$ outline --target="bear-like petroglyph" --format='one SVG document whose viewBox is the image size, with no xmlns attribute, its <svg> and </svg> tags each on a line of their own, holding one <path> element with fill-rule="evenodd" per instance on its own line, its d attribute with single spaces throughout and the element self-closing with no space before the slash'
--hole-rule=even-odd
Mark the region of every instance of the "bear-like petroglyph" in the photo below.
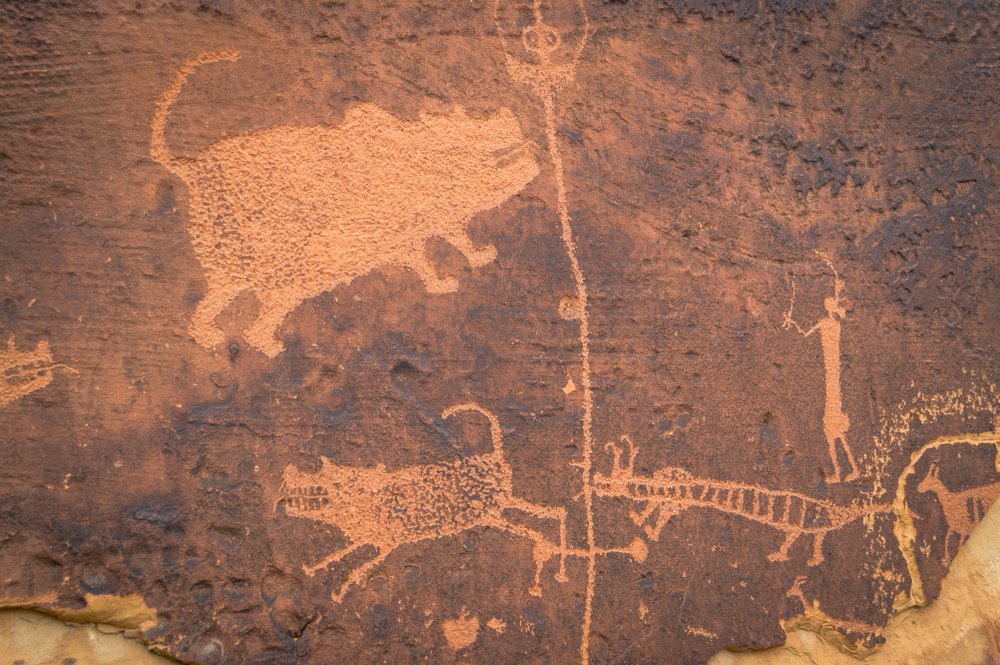
<svg viewBox="0 0 1000 665">
<path fill-rule="evenodd" d="M 471 216 L 501 205 L 540 173 L 530 142 L 525 141 L 515 115 L 507 108 L 486 119 L 469 118 L 461 107 L 446 115 L 421 114 L 419 121 L 402 121 L 369 102 L 350 108 L 340 126 L 280 126 L 223 139 L 190 158 L 171 156 L 163 139 L 167 116 L 187 77 L 200 65 L 239 57 L 235 52 L 205 53 L 187 62 L 158 103 L 152 126 L 151 156 L 186 182 L 189 189 L 189 229 L 197 257 L 205 270 L 209 288 L 192 318 L 191 333 L 197 342 L 208 349 L 224 340 L 214 318 L 242 291 L 254 291 L 261 305 L 258 317 L 245 334 L 248 343 L 274 358 L 284 347 L 273 335 L 288 313 L 305 300 L 387 264 L 414 269 L 432 294 L 456 291 L 457 279 L 439 277 L 425 254 L 429 238 L 442 237 L 461 251 L 475 268 L 495 259 L 496 247 L 475 245 L 466 234 Z"/>
</svg>

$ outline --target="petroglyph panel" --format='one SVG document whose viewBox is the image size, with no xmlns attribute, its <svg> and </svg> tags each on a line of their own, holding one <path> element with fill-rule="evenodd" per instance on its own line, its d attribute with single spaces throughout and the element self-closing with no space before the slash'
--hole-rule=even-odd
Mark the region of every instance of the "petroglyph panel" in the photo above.
<svg viewBox="0 0 1000 665">
<path fill-rule="evenodd" d="M 0 31 L 5 57 L 0 64 L 0 220 L 0 447 L 0 604 L 66 616 L 93 598 L 139 599 L 155 619 L 121 626 L 122 636 L 189 663 L 409 662 L 705 663 L 721 650 L 767 648 L 810 631 L 839 654 L 860 655 L 896 634 L 893 624 L 946 592 L 998 497 L 1000 250 L 996 100 L 1000 23 L 992 8 L 925 3 L 765 3 L 556 1 L 261 3 L 227 0 L 170 4 L 90 0 L 83 4 L 7 3 Z"/>
</svg>

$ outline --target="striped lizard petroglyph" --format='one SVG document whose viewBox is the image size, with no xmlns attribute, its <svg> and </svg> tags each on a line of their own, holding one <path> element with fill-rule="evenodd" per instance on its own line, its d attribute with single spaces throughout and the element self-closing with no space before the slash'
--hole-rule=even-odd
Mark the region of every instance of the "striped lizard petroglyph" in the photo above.
<svg viewBox="0 0 1000 665">
<path fill-rule="evenodd" d="M 630 448 L 627 468 L 622 465 L 621 458 L 624 448 L 611 443 L 607 444 L 613 451 L 614 458 L 610 477 L 597 472 L 594 477 L 595 493 L 599 496 L 627 498 L 646 505 L 640 513 L 630 512 L 637 526 L 643 526 L 655 511 L 660 510 L 654 526 L 646 525 L 645 530 L 651 540 L 658 541 L 660 532 L 672 516 L 690 508 L 710 508 L 765 524 L 782 532 L 786 537 L 779 549 L 768 556 L 770 561 L 786 561 L 790 546 L 803 534 L 813 534 L 813 553 L 807 564 L 814 566 L 824 561 L 822 546 L 826 534 L 864 516 L 875 513 L 891 513 L 892 505 L 844 506 L 791 491 L 777 490 L 736 482 L 694 477 L 686 470 L 674 467 L 659 469 L 651 476 L 635 476 L 634 460 L 638 450 L 625 435 L 622 439 Z"/>
</svg>

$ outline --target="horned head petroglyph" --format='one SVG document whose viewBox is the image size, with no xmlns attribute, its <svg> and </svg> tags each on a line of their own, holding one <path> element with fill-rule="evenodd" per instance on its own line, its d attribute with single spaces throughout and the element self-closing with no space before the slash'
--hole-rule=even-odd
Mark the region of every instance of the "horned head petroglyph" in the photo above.
<svg viewBox="0 0 1000 665">
<path fill-rule="evenodd" d="M 575 80 L 577 65 L 590 34 L 589 21 L 581 3 L 578 3 L 582 27 L 582 35 L 572 43 L 566 44 L 562 32 L 555 27 L 546 23 L 542 15 L 540 0 L 533 0 L 534 23 L 521 29 L 520 44 L 527 59 L 523 59 L 514 53 L 514 44 L 508 42 L 507 30 L 511 28 L 500 14 L 513 3 L 497 1 L 495 9 L 498 30 L 509 73 L 514 80 L 529 85 L 541 96 L 548 96 Z"/>
<path fill-rule="evenodd" d="M 492 245 L 476 246 L 467 235 L 467 225 L 473 215 L 496 207 L 519 191 L 540 173 L 531 143 L 524 140 L 518 121 L 508 108 L 484 119 L 469 117 L 461 106 L 442 116 L 422 112 L 417 121 L 404 121 L 368 102 L 349 109 L 340 126 L 277 127 L 223 139 L 189 158 L 171 156 L 162 138 L 169 107 L 187 76 L 200 64 L 237 58 L 235 53 L 204 54 L 186 64 L 159 104 L 153 126 L 151 156 L 185 181 L 190 191 L 189 228 L 195 251 L 206 273 L 209 287 L 194 316 L 190 333 L 206 349 L 225 340 L 214 319 L 241 291 L 253 291 L 261 303 L 258 318 L 246 333 L 246 341 L 272 358 L 284 349 L 274 335 L 288 313 L 305 300 L 389 264 L 415 270 L 431 294 L 454 292 L 458 286 L 456 278 L 440 278 L 425 254 L 428 239 L 440 236 L 461 251 L 475 268 L 495 260 L 496 250 Z"/>
</svg>

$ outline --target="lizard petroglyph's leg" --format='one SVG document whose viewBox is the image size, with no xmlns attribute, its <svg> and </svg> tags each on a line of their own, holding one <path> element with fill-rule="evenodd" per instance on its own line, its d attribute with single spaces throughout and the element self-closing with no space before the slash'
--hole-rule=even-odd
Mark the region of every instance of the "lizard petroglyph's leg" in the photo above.
<svg viewBox="0 0 1000 665">
<path fill-rule="evenodd" d="M 497 251 L 494 245 L 490 244 L 483 246 L 477 246 L 464 234 L 458 234 L 446 236 L 446 238 L 456 249 L 460 250 L 473 267 L 481 267 L 495 260 L 497 256 Z"/>
<path fill-rule="evenodd" d="M 191 323 L 190 332 L 198 344 L 207 349 L 213 348 L 225 340 L 224 332 L 215 324 L 215 317 L 223 311 L 240 292 L 240 288 L 220 287 L 210 283 L 208 291 L 198 304 Z"/>
<path fill-rule="evenodd" d="M 650 540 L 658 542 L 659 536 L 662 529 L 673 515 L 674 511 L 668 509 L 663 505 L 661 503 L 656 523 L 654 527 L 647 526 L 645 530 Z"/>
<path fill-rule="evenodd" d="M 455 277 L 450 277 L 443 279 L 439 277 L 434 267 L 431 265 L 423 251 L 417 251 L 412 254 L 406 263 L 416 271 L 423 281 L 428 292 L 435 294 L 451 293 L 457 291 L 458 287 L 458 281 Z"/>
<path fill-rule="evenodd" d="M 373 559 L 360 566 L 353 571 L 337 593 L 332 593 L 331 596 L 334 601 L 341 602 L 351 586 L 358 584 L 365 585 L 364 577 L 370 570 L 384 561 L 387 556 L 391 553 L 392 549 L 387 549 L 385 552 L 380 554 Z"/>
<path fill-rule="evenodd" d="M 769 561 L 788 561 L 788 551 L 790 547 L 795 541 L 801 533 L 800 531 L 787 531 L 785 534 L 785 539 L 778 551 L 772 553 L 767 557 Z"/>
<path fill-rule="evenodd" d="M 823 530 L 814 533 L 813 553 L 812 557 L 807 562 L 809 566 L 815 566 L 824 561 L 824 557 L 822 549 L 824 539 L 827 531 Z"/>
<path fill-rule="evenodd" d="M 642 526 L 659 504 L 655 502 L 649 502 L 646 508 L 641 513 L 637 513 L 630 510 L 630 517 L 637 526 Z"/>
<path fill-rule="evenodd" d="M 256 320 L 245 334 L 248 343 L 261 351 L 270 358 L 274 358 L 284 350 L 284 344 L 275 338 L 275 334 L 289 312 L 295 308 L 301 301 L 301 297 L 281 292 L 274 292 L 266 296 L 267 300 L 261 299 L 261 309 Z"/>
<path fill-rule="evenodd" d="M 560 571 L 555 575 L 555 579 L 560 582 L 567 582 L 568 578 L 565 572 L 566 544 L 566 520 L 567 512 L 564 507 L 555 508 L 540 506 L 512 497 L 507 503 L 507 507 L 518 510 L 535 516 L 559 520 L 560 528 L 560 543 L 559 547 L 560 557 Z"/>
<path fill-rule="evenodd" d="M 314 576 L 317 570 L 324 569 L 330 564 L 339 561 L 345 556 L 368 543 L 360 542 L 351 545 L 335 552 L 329 556 L 320 563 L 314 566 L 303 566 L 304 572 L 310 576 Z"/>
</svg>

